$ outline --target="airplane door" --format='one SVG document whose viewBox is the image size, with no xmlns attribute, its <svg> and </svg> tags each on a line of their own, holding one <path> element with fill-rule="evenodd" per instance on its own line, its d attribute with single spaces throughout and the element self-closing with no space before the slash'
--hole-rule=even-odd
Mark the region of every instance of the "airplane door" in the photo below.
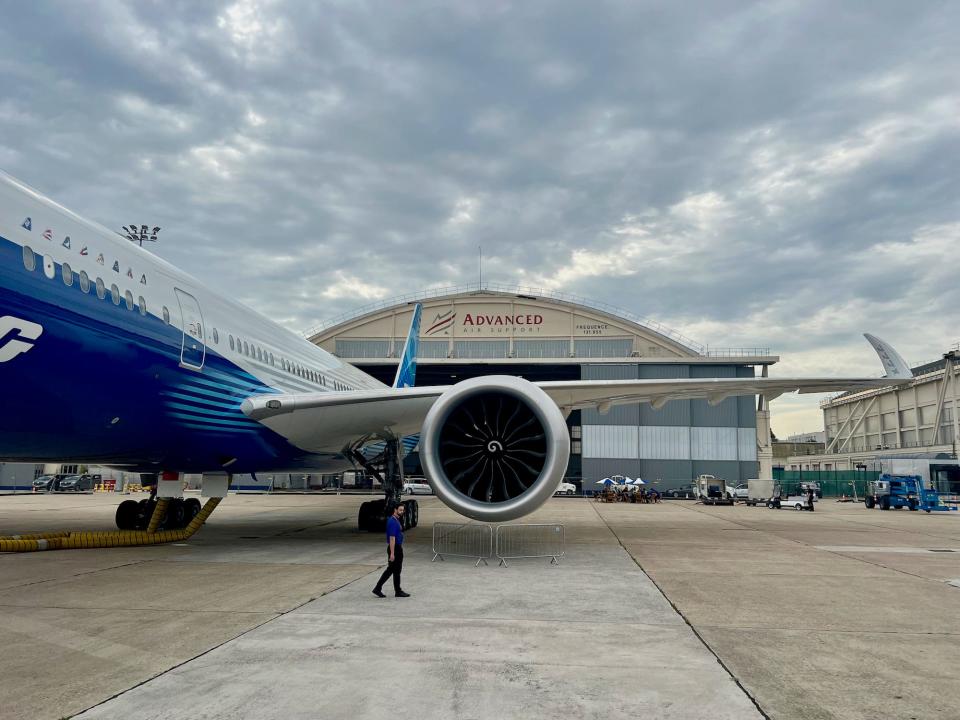
<svg viewBox="0 0 960 720">
<path fill-rule="evenodd" d="M 205 352 L 203 320 L 199 304 L 195 297 L 175 287 L 175 290 L 180 307 L 183 326 L 183 331 L 181 357 L 181 366 L 197 370 L 202 369 L 205 358 Z"/>
</svg>

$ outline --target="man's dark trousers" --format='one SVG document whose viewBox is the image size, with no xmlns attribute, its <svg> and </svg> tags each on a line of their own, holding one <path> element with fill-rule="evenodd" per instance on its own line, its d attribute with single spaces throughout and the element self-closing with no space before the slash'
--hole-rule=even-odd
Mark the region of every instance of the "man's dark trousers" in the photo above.
<svg viewBox="0 0 960 720">
<path fill-rule="evenodd" d="M 376 586 L 375 591 L 382 591 L 382 587 L 391 575 L 393 576 L 393 582 L 395 593 L 401 592 L 401 583 L 400 579 L 402 570 L 403 558 L 403 552 L 402 545 L 396 545 L 394 554 L 395 558 L 393 561 L 389 561 L 389 549 L 387 550 L 388 562 L 388 566 L 381 576 Z"/>
</svg>

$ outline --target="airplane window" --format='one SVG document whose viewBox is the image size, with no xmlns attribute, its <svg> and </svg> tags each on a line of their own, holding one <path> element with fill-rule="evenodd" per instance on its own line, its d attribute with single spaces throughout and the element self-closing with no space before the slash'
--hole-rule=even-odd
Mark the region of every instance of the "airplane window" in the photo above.
<svg viewBox="0 0 960 720">
<path fill-rule="evenodd" d="M 229 341 L 230 349 L 233 350 L 235 349 L 234 339 L 232 335 L 233 334 L 229 334 Z"/>
<path fill-rule="evenodd" d="M 163 306 L 162 313 L 164 323 L 168 325 L 170 324 L 170 314 L 168 308 L 165 306 Z"/>
<path fill-rule="evenodd" d="M 215 344 L 219 344 L 219 336 L 218 331 L 215 327 L 213 330 L 213 339 L 215 343 Z"/>
<path fill-rule="evenodd" d="M 106 297 L 106 292 L 105 285 L 102 279 L 98 277 L 96 280 L 96 290 L 98 298 L 102 300 Z"/>
<path fill-rule="evenodd" d="M 114 283 L 111 286 L 111 296 L 113 304 L 119 306 L 121 299 L 121 295 L 118 287 Z"/>
<path fill-rule="evenodd" d="M 126 306 L 129 311 L 134 311 L 134 302 L 132 294 L 128 289 L 124 296 Z"/>
<path fill-rule="evenodd" d="M 90 282 L 89 277 L 85 271 L 80 271 L 79 275 L 80 285 L 81 290 L 85 293 L 89 293 L 90 289 Z"/>
<path fill-rule="evenodd" d="M 145 316 L 147 313 L 145 300 L 142 296 L 138 296 L 138 305 L 139 311 L 142 316 Z"/>
<path fill-rule="evenodd" d="M 23 262 L 25 269 L 31 272 L 35 270 L 36 266 L 36 258 L 34 253 L 31 248 L 25 245 L 22 250 Z"/>
<path fill-rule="evenodd" d="M 261 349 L 258 345 L 256 348 L 256 356 L 259 361 L 263 361 L 262 351 Z"/>
<path fill-rule="evenodd" d="M 243 344 L 244 346 L 244 354 L 248 356 L 249 356 L 249 346 L 248 344 L 245 340 Z"/>
<path fill-rule="evenodd" d="M 62 273 L 62 277 L 64 284 L 68 286 L 72 286 L 74 281 L 73 277 L 73 273 L 68 263 L 64 262 L 61 267 Z"/>
<path fill-rule="evenodd" d="M 272 366 L 276 365 L 275 364 L 275 361 L 274 356 L 271 351 L 271 353 L 269 353 L 269 361 L 271 365 Z"/>
</svg>

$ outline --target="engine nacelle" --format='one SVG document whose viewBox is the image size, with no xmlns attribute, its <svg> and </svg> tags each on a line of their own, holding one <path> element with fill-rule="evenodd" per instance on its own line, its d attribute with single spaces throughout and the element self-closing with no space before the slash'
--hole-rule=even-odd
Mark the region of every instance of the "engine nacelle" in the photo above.
<svg viewBox="0 0 960 720">
<path fill-rule="evenodd" d="M 531 513 L 552 496 L 562 479 L 568 463 L 570 444 L 566 422 L 558 407 L 542 389 L 524 379 L 510 376 L 486 376 L 463 381 L 453 386 L 437 399 L 427 415 L 421 431 L 421 462 L 435 492 L 444 503 L 457 512 L 480 521 L 493 522 L 510 520 Z"/>
</svg>

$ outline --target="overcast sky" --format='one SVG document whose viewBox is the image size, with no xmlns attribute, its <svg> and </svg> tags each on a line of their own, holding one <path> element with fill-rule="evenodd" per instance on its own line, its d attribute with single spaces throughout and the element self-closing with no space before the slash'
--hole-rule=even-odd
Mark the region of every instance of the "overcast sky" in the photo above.
<svg viewBox="0 0 960 720">
<path fill-rule="evenodd" d="M 87 217 L 116 228 L 133 221 L 162 225 L 160 255 L 296 331 L 368 302 L 424 288 L 476 282 L 478 244 L 483 246 L 485 280 L 575 292 L 659 321 L 710 347 L 766 346 L 783 357 L 774 374 L 879 375 L 882 369 L 859 332 L 871 331 L 891 341 L 910 362 L 936 357 L 960 339 L 960 42 L 960 2 L 907 2 L 474 2 L 44 2 L 0 1 L 0 167 Z M 777 434 L 823 428 L 816 398 L 784 398 L 773 403 Z"/>
</svg>

